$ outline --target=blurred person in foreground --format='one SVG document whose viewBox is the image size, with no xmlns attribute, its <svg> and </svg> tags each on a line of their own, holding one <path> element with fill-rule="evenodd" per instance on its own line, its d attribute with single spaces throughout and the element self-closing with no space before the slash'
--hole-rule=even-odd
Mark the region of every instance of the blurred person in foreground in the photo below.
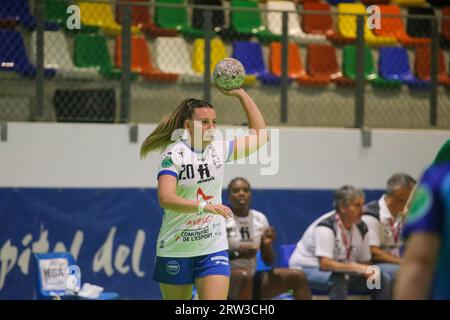
<svg viewBox="0 0 450 320">
<path fill-rule="evenodd" d="M 447 140 L 439 150 L 431 166 L 425 171 L 416 188 L 410 204 L 408 205 L 409 213 L 405 223 L 404 235 L 407 240 L 403 263 L 400 268 L 394 294 L 394 299 L 427 299 L 450 300 L 450 140 Z"/>
</svg>

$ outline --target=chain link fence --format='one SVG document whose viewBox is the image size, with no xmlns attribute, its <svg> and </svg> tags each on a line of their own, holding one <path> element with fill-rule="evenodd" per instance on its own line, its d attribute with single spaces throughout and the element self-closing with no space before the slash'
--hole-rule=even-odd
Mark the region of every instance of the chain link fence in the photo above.
<svg viewBox="0 0 450 320">
<path fill-rule="evenodd" d="M 209 100 L 215 107 L 221 124 L 241 125 L 247 118 L 235 101 L 215 89 L 210 76 L 215 64 L 222 58 L 235 57 L 244 64 L 247 74 L 244 86 L 260 107 L 269 125 L 416 128 L 450 128 L 450 54 L 450 3 L 445 1 L 428 3 L 422 0 L 396 1 L 370 0 L 354 3 L 335 1 L 323 1 L 183 0 L 72 1 L 56 0 L 1 0 L 0 17 L 0 121 L 123 122 L 142 123 L 157 122 L 187 96 Z"/>
</svg>

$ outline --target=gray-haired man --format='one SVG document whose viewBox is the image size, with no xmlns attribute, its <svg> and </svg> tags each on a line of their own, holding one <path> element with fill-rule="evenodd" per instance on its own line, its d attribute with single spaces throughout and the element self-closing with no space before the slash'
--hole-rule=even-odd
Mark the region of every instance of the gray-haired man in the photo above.
<svg viewBox="0 0 450 320">
<path fill-rule="evenodd" d="M 329 290 L 330 298 L 339 300 L 347 298 L 348 288 L 371 294 L 373 299 L 390 299 L 391 285 L 385 281 L 382 274 L 379 274 L 380 278 L 381 288 L 370 290 L 367 284 L 367 278 L 373 275 L 373 271 L 369 266 L 371 258 L 367 226 L 361 219 L 365 196 L 363 191 L 347 185 L 340 188 L 334 193 L 334 210 L 322 216 L 310 225 L 297 245 L 289 261 L 289 267 L 294 268 L 300 268 L 306 273 L 311 290 Z"/>
<path fill-rule="evenodd" d="M 401 236 L 405 217 L 404 210 L 407 201 L 416 183 L 412 177 L 404 173 L 395 173 L 388 180 L 385 194 L 378 200 L 370 202 L 365 205 L 362 219 L 368 227 L 369 231 L 369 243 L 373 260 L 388 277 L 390 281 L 394 281 L 397 272 L 401 261 L 400 253 L 400 249 L 403 244 Z"/>
</svg>

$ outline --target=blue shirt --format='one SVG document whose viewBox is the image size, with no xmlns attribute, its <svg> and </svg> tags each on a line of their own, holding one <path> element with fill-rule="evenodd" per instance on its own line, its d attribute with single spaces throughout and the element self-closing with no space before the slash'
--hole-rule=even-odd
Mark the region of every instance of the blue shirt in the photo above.
<svg viewBox="0 0 450 320">
<path fill-rule="evenodd" d="M 429 232 L 440 235 L 441 240 L 441 244 L 434 276 L 435 276 L 432 292 L 432 298 L 450 300 L 450 163 L 446 163 L 439 165 L 435 165 L 428 168 L 423 175 L 418 185 L 411 204 L 410 213 L 406 221 L 404 232 L 405 238 L 413 233 L 420 232 Z"/>
</svg>

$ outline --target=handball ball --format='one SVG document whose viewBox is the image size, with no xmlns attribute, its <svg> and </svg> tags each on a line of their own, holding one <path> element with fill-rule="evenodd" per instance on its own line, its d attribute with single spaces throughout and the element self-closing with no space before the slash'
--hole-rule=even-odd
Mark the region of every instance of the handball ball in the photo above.
<svg viewBox="0 0 450 320">
<path fill-rule="evenodd" d="M 213 79 L 215 83 L 218 87 L 222 89 L 229 90 L 236 89 L 241 87 L 244 81 L 245 75 L 245 70 L 243 66 L 237 59 L 231 58 L 225 58 L 217 63 L 214 69 L 213 75 Z"/>
</svg>

